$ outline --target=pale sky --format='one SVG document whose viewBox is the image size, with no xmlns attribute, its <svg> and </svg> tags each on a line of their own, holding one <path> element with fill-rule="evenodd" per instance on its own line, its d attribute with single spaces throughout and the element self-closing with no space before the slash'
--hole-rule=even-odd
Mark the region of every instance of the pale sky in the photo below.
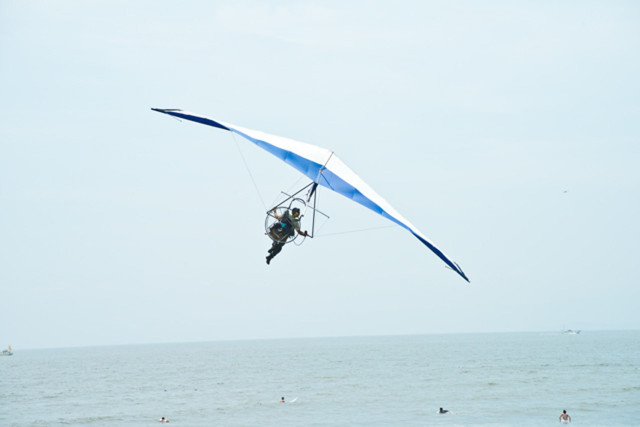
<svg viewBox="0 0 640 427">
<path fill-rule="evenodd" d="M 0 347 L 26 348 L 267 338 L 474 332 L 640 329 L 640 274 L 638 270 L 640 226 L 640 4 L 635 1 L 349 1 L 1 1 L 0 15 Z M 179 108 L 227 122 L 329 148 L 463 268 L 472 283 L 468 284 L 405 230 L 395 227 L 355 233 L 344 232 L 390 225 L 384 218 L 325 189 L 319 194 L 321 209 L 330 215 L 317 238 L 286 247 L 268 267 L 264 258 L 271 242 L 264 234 L 265 207 L 277 199 L 280 191 L 307 184 L 295 170 L 231 133 L 151 112 L 150 107 Z"/>
</svg>

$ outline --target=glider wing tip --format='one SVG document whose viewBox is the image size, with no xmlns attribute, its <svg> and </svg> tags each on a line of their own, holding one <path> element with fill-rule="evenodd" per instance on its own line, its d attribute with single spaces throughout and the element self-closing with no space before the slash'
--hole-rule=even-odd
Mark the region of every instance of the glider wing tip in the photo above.
<svg viewBox="0 0 640 427">
<path fill-rule="evenodd" d="M 464 273 L 457 271 L 456 271 L 459 275 L 461 277 L 469 284 L 471 283 L 469 279 Z"/>
<path fill-rule="evenodd" d="M 165 113 L 174 112 L 178 112 L 183 110 L 177 109 L 171 109 L 157 108 L 153 108 L 152 106 L 151 110 L 158 112 Z"/>
<path fill-rule="evenodd" d="M 470 282 L 470 280 L 469 279 L 457 263 L 455 263 L 456 267 L 457 267 L 457 271 L 461 277 L 465 279 L 469 284 Z"/>
</svg>

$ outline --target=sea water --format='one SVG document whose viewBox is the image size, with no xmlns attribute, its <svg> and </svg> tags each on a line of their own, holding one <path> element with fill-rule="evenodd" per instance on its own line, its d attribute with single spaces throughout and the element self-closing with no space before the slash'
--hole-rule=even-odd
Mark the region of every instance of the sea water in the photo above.
<svg viewBox="0 0 640 427">
<path fill-rule="evenodd" d="M 200 343 L 27 350 L 15 349 L 14 356 L 0 358 L 0 426 L 106 425 L 129 426 L 156 425 L 161 416 L 180 426 L 502 426 L 536 426 L 557 425 L 560 413 L 566 409 L 577 426 L 640 425 L 640 331 L 596 332 L 585 331 L 578 335 L 564 335 L 559 332 L 537 333 L 469 334 L 234 341 Z M 451 412 L 438 414 L 440 406 Z"/>
</svg>

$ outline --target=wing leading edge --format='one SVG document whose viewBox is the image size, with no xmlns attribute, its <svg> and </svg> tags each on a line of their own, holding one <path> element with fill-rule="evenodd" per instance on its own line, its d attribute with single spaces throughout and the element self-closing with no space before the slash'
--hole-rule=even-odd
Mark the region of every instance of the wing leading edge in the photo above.
<svg viewBox="0 0 640 427">
<path fill-rule="evenodd" d="M 403 217 L 332 152 L 324 148 L 294 140 L 249 129 L 215 120 L 177 109 L 166 109 L 152 108 L 152 110 L 179 118 L 211 126 L 232 132 L 250 141 L 290 165 L 313 181 L 362 205 L 390 220 L 409 231 L 451 268 L 469 283 L 469 280 L 458 264 L 452 260 L 442 251 L 424 236 L 419 230 Z"/>
</svg>

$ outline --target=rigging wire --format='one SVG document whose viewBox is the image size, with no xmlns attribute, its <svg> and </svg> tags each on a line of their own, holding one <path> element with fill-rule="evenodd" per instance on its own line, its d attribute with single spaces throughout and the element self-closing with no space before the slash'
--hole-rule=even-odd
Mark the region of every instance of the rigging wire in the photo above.
<svg viewBox="0 0 640 427">
<path fill-rule="evenodd" d="M 293 191 L 293 190 L 299 186 L 300 181 L 302 181 L 305 177 L 304 175 L 300 175 L 294 184 L 293 184 L 285 191 L 281 191 L 275 198 L 272 203 L 272 206 L 277 206 L 282 198 L 282 194 L 286 194 L 287 195 Z"/>
<path fill-rule="evenodd" d="M 253 175 L 243 154 L 237 139 L 235 132 L 231 132 L 238 151 L 245 167 L 250 177 L 259 199 L 262 204 L 265 211 L 268 209 L 261 194 Z"/>
<path fill-rule="evenodd" d="M 356 233 L 361 232 L 377 230 L 383 229 L 394 228 L 398 226 L 396 225 L 387 225 L 389 226 L 374 227 L 362 229 L 361 229 L 339 232 L 324 234 L 316 236 L 316 238 L 323 237 L 339 235 Z"/>
</svg>

